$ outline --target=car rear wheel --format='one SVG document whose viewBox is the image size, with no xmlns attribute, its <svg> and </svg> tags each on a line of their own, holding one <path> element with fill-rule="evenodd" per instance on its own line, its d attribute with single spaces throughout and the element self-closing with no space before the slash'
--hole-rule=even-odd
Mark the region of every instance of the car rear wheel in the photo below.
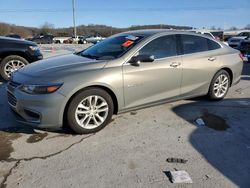
<svg viewBox="0 0 250 188">
<path fill-rule="evenodd" d="M 72 100 L 69 105 L 67 113 L 67 121 L 69 126 L 76 132 L 80 134 L 85 134 L 97 132 L 106 126 L 110 120 L 113 114 L 113 110 L 114 108 L 112 99 L 109 94 L 105 91 L 101 89 L 97 88 L 90 88 L 92 89 L 85 90 L 77 94 Z"/>
<path fill-rule="evenodd" d="M 219 100 L 223 99 L 226 95 L 229 89 L 230 85 L 230 77 L 227 71 L 223 70 L 217 72 L 211 82 L 208 95 L 210 99 L 215 100 Z"/>
<path fill-rule="evenodd" d="M 2 61 L 0 65 L 0 73 L 3 79 L 8 80 L 9 80 L 10 77 L 12 73 L 21 68 L 25 66 L 30 63 L 27 60 L 22 57 L 15 55 L 12 55 L 5 57 Z"/>
</svg>

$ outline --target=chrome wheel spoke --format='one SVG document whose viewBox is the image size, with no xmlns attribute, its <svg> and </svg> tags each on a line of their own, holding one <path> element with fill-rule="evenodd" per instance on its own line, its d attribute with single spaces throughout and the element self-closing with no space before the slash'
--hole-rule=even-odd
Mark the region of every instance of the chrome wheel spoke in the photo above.
<svg viewBox="0 0 250 188">
<path fill-rule="evenodd" d="M 91 119 L 91 117 L 89 115 L 86 122 L 84 125 L 84 126 L 88 126 Z"/>
<path fill-rule="evenodd" d="M 105 106 L 107 106 L 107 103 L 105 102 L 103 102 L 99 105 L 95 107 L 98 109 L 99 109 Z"/>
<path fill-rule="evenodd" d="M 96 111 L 97 113 L 101 112 L 108 111 L 108 107 L 104 107 L 106 108 L 97 109 Z"/>
<path fill-rule="evenodd" d="M 84 118 L 81 119 L 80 122 L 83 126 L 84 125 L 84 121 L 88 118 L 90 117 L 87 115 L 85 115 Z"/>
<path fill-rule="evenodd" d="M 105 119 L 98 114 L 95 115 L 102 123 L 104 120 Z"/>
<path fill-rule="evenodd" d="M 97 121 L 95 115 L 92 119 L 94 120 L 95 125 L 99 125 L 99 122 Z"/>
<path fill-rule="evenodd" d="M 86 106 L 81 103 L 78 105 L 78 108 L 86 110 L 89 110 L 89 107 Z"/>
<path fill-rule="evenodd" d="M 76 113 L 79 114 L 88 114 L 90 112 L 88 110 L 82 111 L 84 110 L 76 110 Z"/>
</svg>

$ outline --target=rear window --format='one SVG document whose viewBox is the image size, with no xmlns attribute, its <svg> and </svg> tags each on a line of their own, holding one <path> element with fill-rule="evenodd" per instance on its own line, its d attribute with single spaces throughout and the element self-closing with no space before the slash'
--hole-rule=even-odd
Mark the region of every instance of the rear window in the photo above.
<svg viewBox="0 0 250 188">
<path fill-rule="evenodd" d="M 218 49 L 220 48 L 220 45 L 217 43 L 209 39 L 203 37 L 191 35 L 181 35 L 182 41 L 182 43 L 183 53 L 186 54 L 201 52 Z"/>
<path fill-rule="evenodd" d="M 182 42 L 183 50 L 184 54 L 188 54 L 193 53 L 207 51 L 208 49 L 207 39 L 202 37 L 190 35 L 182 35 Z"/>
<path fill-rule="evenodd" d="M 208 48 L 209 50 L 213 50 L 221 48 L 221 47 L 218 43 L 211 40 L 207 39 L 208 43 Z"/>
</svg>

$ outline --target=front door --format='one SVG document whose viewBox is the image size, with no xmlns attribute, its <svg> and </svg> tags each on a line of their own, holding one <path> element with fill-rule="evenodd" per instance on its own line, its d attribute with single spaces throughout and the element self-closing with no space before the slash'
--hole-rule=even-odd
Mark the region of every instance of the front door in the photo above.
<svg viewBox="0 0 250 188">
<path fill-rule="evenodd" d="M 153 62 L 147 63 L 141 63 L 140 66 L 133 66 L 128 63 L 123 65 L 124 90 L 125 106 L 127 108 L 131 108 L 142 105 L 163 100 L 167 99 L 171 99 L 180 96 L 180 89 L 182 73 L 182 62 L 181 58 L 177 56 L 176 37 L 175 35 L 165 35 L 167 36 L 162 36 L 153 40 L 147 44 L 140 50 L 139 50 L 138 54 L 154 55 L 155 59 Z"/>
</svg>

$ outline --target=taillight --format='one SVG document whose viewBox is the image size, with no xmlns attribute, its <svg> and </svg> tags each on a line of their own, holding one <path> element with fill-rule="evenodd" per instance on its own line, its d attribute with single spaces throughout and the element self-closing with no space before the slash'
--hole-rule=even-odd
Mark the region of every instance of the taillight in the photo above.
<svg viewBox="0 0 250 188">
<path fill-rule="evenodd" d="M 240 53 L 239 56 L 240 57 L 243 62 L 244 60 L 244 58 L 242 53 Z"/>
</svg>

